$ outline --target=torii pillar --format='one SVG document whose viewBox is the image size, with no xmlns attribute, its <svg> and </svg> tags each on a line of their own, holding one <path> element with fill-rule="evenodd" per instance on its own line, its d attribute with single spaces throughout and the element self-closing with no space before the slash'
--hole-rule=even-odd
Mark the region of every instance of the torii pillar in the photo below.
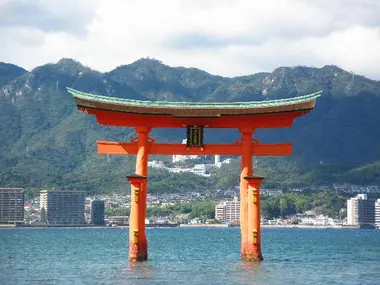
<svg viewBox="0 0 380 285">
<path fill-rule="evenodd" d="M 148 249 L 145 228 L 145 223 L 147 203 L 147 186 L 148 164 L 148 158 L 149 136 L 150 128 L 142 127 L 136 127 L 137 139 L 136 175 L 127 177 L 131 185 L 131 206 L 129 230 L 130 245 L 129 248 L 129 260 L 133 262 L 147 260 L 148 254 Z"/>
<path fill-rule="evenodd" d="M 144 200 L 144 189 L 143 185 L 146 185 L 147 177 L 145 176 L 136 175 L 132 176 L 126 176 L 131 185 L 131 205 L 130 209 L 129 232 L 129 260 L 132 262 L 143 261 L 147 259 L 147 242 L 145 232 L 144 204 L 146 204 Z"/>
<path fill-rule="evenodd" d="M 248 184 L 244 177 L 251 176 L 253 171 L 252 160 L 252 135 L 254 130 L 251 128 L 243 128 L 239 130 L 242 136 L 241 141 L 241 164 L 240 187 L 240 217 L 241 239 L 241 256 L 243 260 L 248 254 L 249 249 L 248 232 L 248 198 L 247 194 L 248 188 Z"/>
<path fill-rule="evenodd" d="M 257 176 L 247 176 L 243 179 L 248 183 L 247 200 L 247 211 L 248 215 L 247 232 L 247 237 L 246 244 L 244 250 L 246 250 L 242 254 L 242 258 L 247 261 L 262 261 L 263 259 L 261 248 L 261 235 L 260 222 L 261 218 L 260 209 L 260 186 L 264 178 Z"/>
</svg>

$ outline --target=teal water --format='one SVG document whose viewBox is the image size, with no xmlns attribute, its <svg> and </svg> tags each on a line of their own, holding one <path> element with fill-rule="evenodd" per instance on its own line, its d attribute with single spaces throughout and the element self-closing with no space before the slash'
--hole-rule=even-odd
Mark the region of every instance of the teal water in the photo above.
<svg viewBox="0 0 380 285">
<path fill-rule="evenodd" d="M 262 229 L 264 262 L 257 264 L 250 264 L 240 261 L 240 230 L 235 228 L 222 228 L 218 229 L 206 228 L 156 228 L 147 230 L 149 245 L 149 261 L 137 264 L 128 264 L 128 229 L 22 229 L 0 230 L 0 285 L 27 284 L 62 284 L 66 285 L 85 284 L 203 284 L 361 284 L 380 284 L 380 230 L 334 229 Z"/>
</svg>

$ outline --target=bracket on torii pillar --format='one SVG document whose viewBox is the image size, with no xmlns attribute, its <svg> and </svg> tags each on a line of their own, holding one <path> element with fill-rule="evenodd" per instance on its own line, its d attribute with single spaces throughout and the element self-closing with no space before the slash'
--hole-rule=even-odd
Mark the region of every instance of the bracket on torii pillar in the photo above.
<svg viewBox="0 0 380 285">
<path fill-rule="evenodd" d="M 129 232 L 129 260 L 132 262 L 142 261 L 147 260 L 147 241 L 145 232 L 146 198 L 147 194 L 146 191 L 146 187 L 142 187 L 147 184 L 147 176 L 135 175 L 126 177 L 131 185 L 131 204 L 130 209 Z"/>
<path fill-rule="evenodd" d="M 261 248 L 261 234 L 260 223 L 261 219 L 260 210 L 260 186 L 264 178 L 255 175 L 244 177 L 248 184 L 248 197 L 247 201 L 248 217 L 247 230 L 248 236 L 246 237 L 247 243 L 245 249 L 242 253 L 242 258 L 247 261 L 262 261 L 263 259 Z"/>
<path fill-rule="evenodd" d="M 131 192 L 131 207 L 132 205 L 132 200 L 134 197 L 134 202 L 138 203 L 139 201 L 139 197 L 141 189 L 142 184 L 147 182 L 147 176 L 136 175 L 132 175 L 130 176 L 126 176 L 127 179 L 130 183 L 132 188 L 130 189 L 134 190 Z M 134 189 L 132 189 L 133 187 Z"/>
</svg>

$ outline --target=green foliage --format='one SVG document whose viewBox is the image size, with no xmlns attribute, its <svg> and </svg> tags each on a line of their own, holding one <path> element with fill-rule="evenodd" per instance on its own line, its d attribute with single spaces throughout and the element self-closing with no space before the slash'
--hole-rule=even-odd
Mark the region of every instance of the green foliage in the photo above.
<svg viewBox="0 0 380 285">
<path fill-rule="evenodd" d="M 294 193 L 285 193 L 279 196 L 263 196 L 261 207 L 261 214 L 265 217 L 269 219 L 280 217 L 285 217 L 299 213 L 303 213 L 308 210 L 313 210 L 318 214 L 323 214 L 335 218 L 342 217 L 340 211 L 343 207 L 345 209 L 347 197 L 328 191 L 321 192 L 300 194 Z"/>
<path fill-rule="evenodd" d="M 173 191 L 178 192 L 202 192 L 209 189 L 213 189 L 213 183 L 216 178 L 209 178 L 190 173 L 171 173 L 165 170 L 152 170 L 149 175 L 149 191 L 152 193 L 161 193 Z"/>
<path fill-rule="evenodd" d="M 109 216 L 129 216 L 130 214 L 130 208 L 120 207 L 121 208 L 107 209 L 105 212 L 106 215 Z"/>
<path fill-rule="evenodd" d="M 147 208 L 147 217 L 156 216 L 172 216 L 180 214 L 188 214 L 188 219 L 196 218 L 211 219 L 215 218 L 215 207 L 216 203 L 212 201 L 203 201 L 201 202 L 196 202 L 192 203 L 180 204 L 173 205 L 160 207 L 161 206 L 156 206 Z"/>
<path fill-rule="evenodd" d="M 351 183 L 359 185 L 375 185 L 380 183 L 380 161 L 367 165 L 351 168 L 346 166 L 334 165 L 322 165 L 310 166 L 306 168 L 299 168 L 294 160 L 290 158 L 272 157 L 264 157 L 262 158 L 254 158 L 255 164 L 254 170 L 255 174 L 265 177 L 262 185 L 266 188 L 273 188 L 286 190 L 292 188 L 302 188 L 310 186 L 332 185 L 332 183 Z M 219 170 L 214 170 L 216 188 L 227 189 L 239 184 L 238 180 L 240 173 L 240 159 L 234 159 L 231 164 L 225 165 Z"/>
<path fill-rule="evenodd" d="M 40 189 L 34 188 L 29 188 L 25 190 L 24 189 L 24 193 L 25 197 L 29 198 L 33 198 L 39 196 L 40 192 Z"/>
<path fill-rule="evenodd" d="M 200 202 L 193 204 L 191 213 L 190 213 L 189 217 L 192 218 L 199 217 L 209 219 L 214 219 L 215 217 L 215 203 L 210 201 L 203 201 L 205 202 Z"/>
</svg>

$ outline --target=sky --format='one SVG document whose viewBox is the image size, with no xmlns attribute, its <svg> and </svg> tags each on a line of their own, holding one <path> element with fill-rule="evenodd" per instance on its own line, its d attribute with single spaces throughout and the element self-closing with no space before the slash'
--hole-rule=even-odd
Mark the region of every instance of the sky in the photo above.
<svg viewBox="0 0 380 285">
<path fill-rule="evenodd" d="M 233 77 L 261 72 L 269 72 L 281 66 L 295 66 L 300 65 L 318 67 L 326 65 L 336 65 L 347 70 L 380 81 L 380 1 L 374 0 L 205 0 L 15 0 L 0 0 L 0 61 L 16 64 L 30 70 L 35 67 L 67 57 L 75 59 L 87 66 L 100 71 L 109 71 L 120 65 L 132 63 L 140 58 L 155 58 L 170 66 L 196 67 L 213 74 Z"/>
</svg>

